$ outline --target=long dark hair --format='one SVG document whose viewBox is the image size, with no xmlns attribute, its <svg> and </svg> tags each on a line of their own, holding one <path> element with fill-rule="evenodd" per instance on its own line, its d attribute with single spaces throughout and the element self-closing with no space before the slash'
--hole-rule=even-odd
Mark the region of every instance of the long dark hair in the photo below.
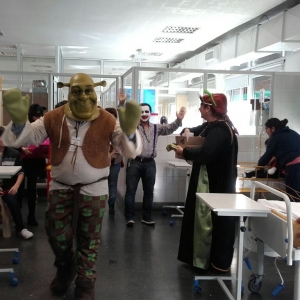
<svg viewBox="0 0 300 300">
<path fill-rule="evenodd" d="M 43 116 L 44 116 L 44 111 L 46 108 L 41 106 L 38 104 L 31 104 L 29 108 L 28 117 L 30 123 L 34 122 L 35 120 L 33 119 L 34 117 L 39 118 Z"/>
<path fill-rule="evenodd" d="M 282 129 L 287 125 L 288 121 L 287 119 L 280 120 L 277 118 L 271 118 L 267 120 L 265 124 L 265 127 L 269 128 L 273 128 L 274 126 L 275 130 L 276 131 Z"/>
</svg>

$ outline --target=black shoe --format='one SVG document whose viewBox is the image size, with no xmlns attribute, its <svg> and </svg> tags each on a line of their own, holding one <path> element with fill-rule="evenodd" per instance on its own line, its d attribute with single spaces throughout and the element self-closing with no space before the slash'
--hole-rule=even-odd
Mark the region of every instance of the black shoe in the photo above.
<svg viewBox="0 0 300 300">
<path fill-rule="evenodd" d="M 35 216 L 33 215 L 28 215 L 27 220 L 27 224 L 31 226 L 38 226 L 39 224 L 35 218 Z"/>
<path fill-rule="evenodd" d="M 109 214 L 111 215 L 115 215 L 115 210 L 113 205 L 112 205 L 110 206 L 109 207 Z"/>
<path fill-rule="evenodd" d="M 76 275 L 76 266 L 75 259 L 73 259 L 70 263 L 65 265 L 66 266 L 58 266 L 55 278 L 51 281 L 50 288 L 53 294 L 57 296 L 60 296 L 66 293 L 69 287 L 74 279 Z"/>
</svg>

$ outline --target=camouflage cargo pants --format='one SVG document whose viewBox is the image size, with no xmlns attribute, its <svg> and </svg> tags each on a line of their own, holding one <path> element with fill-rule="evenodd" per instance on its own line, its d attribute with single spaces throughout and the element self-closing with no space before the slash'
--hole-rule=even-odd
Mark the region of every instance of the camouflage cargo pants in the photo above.
<svg viewBox="0 0 300 300">
<path fill-rule="evenodd" d="M 107 199 L 107 195 L 99 196 L 90 196 L 79 194 L 78 200 L 78 219 L 76 233 L 76 249 L 77 275 L 84 280 L 94 280 L 96 277 L 96 268 L 95 268 L 97 257 L 102 220 L 104 213 Z M 71 188 L 67 190 L 56 190 L 50 191 L 46 208 L 46 217 L 45 226 L 49 242 L 56 258 L 55 265 L 65 265 L 71 262 L 74 255 L 73 246 L 73 241 L 75 233 L 72 227 L 73 212 L 74 204 L 74 192 Z"/>
</svg>

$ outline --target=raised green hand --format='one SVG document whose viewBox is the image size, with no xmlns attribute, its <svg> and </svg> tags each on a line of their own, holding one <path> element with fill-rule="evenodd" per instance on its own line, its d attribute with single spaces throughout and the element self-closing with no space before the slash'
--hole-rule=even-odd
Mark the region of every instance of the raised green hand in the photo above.
<svg viewBox="0 0 300 300">
<path fill-rule="evenodd" d="M 121 107 L 118 109 L 119 115 L 119 119 L 120 125 L 124 133 L 128 135 L 130 135 L 134 133 L 137 127 L 140 120 L 141 114 L 141 110 L 140 106 L 134 101 L 132 100 L 126 102 L 126 107 Z"/>
<path fill-rule="evenodd" d="M 29 101 L 30 101 L 29 95 L 23 96 L 22 95 L 19 89 L 15 88 L 14 89 L 10 89 L 3 93 L 3 106 L 10 116 L 13 123 L 17 125 L 24 124 L 25 124 L 28 118 L 29 105 Z"/>
</svg>

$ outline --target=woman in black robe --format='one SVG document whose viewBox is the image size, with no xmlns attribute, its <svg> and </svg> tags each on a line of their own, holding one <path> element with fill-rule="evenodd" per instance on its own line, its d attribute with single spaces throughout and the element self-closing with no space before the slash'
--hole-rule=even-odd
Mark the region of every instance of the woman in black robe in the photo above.
<svg viewBox="0 0 300 300">
<path fill-rule="evenodd" d="M 200 109 L 201 117 L 207 121 L 203 124 L 197 127 L 185 129 L 183 132 L 192 132 L 196 136 L 200 136 L 205 137 L 205 143 L 200 147 L 193 147 L 181 148 L 179 145 L 175 151 L 178 154 L 182 154 L 187 161 L 193 161 L 193 166 L 186 201 L 181 233 L 178 257 L 179 260 L 195 267 L 206 269 L 210 266 L 214 270 L 225 272 L 229 271 L 233 256 L 235 233 L 235 217 L 220 217 L 213 213 L 198 200 L 196 200 L 196 192 L 225 193 L 235 193 L 236 189 L 237 169 L 237 161 L 238 145 L 236 135 L 237 131 L 233 126 L 227 115 L 227 100 L 225 94 L 211 94 L 205 91 L 208 95 L 201 97 L 201 104 Z"/>
</svg>

